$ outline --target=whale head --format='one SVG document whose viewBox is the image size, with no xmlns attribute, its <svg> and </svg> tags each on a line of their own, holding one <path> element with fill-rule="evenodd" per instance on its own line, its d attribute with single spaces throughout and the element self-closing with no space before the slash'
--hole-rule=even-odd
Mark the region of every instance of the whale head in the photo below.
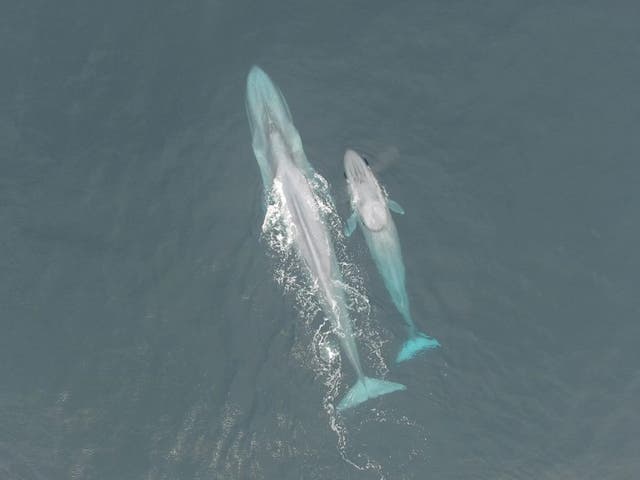
<svg viewBox="0 0 640 480">
<path fill-rule="evenodd" d="M 269 76 L 258 66 L 253 66 L 249 72 L 247 79 L 245 106 L 252 137 L 252 147 L 261 172 L 265 191 L 270 190 L 277 171 L 284 161 L 291 161 L 305 172 L 312 172 L 312 168 L 305 156 L 300 136 L 294 125 L 288 105 L 280 89 L 274 84 Z"/>
<path fill-rule="evenodd" d="M 344 159 L 344 170 L 353 207 L 357 211 L 360 218 L 366 227 L 372 231 L 380 231 L 387 225 L 389 218 L 389 213 L 386 203 L 386 199 L 377 181 L 366 160 L 355 151 L 349 149 L 345 152 Z"/>
</svg>

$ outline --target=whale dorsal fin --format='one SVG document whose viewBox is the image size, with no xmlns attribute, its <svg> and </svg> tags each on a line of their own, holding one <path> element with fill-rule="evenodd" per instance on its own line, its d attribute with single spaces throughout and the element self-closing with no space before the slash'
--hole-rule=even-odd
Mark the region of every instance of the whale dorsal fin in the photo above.
<svg viewBox="0 0 640 480">
<path fill-rule="evenodd" d="M 389 209 L 394 212 L 398 214 L 404 215 L 406 213 L 405 212 L 402 206 L 393 200 L 389 199 L 388 198 L 387 202 Z"/>
<path fill-rule="evenodd" d="M 354 211 L 348 219 L 344 228 L 344 234 L 348 237 L 350 237 L 353 233 L 357 226 L 357 213 Z"/>
</svg>

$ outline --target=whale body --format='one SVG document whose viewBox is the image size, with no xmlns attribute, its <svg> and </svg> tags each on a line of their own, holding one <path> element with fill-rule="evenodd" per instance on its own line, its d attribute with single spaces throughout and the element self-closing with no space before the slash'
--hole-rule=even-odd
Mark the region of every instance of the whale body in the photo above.
<svg viewBox="0 0 640 480">
<path fill-rule="evenodd" d="M 396 362 L 401 362 L 412 358 L 421 351 L 440 346 L 439 342 L 418 330 L 412 318 L 405 283 L 405 270 L 397 230 L 389 209 L 400 214 L 404 214 L 402 207 L 388 197 L 378 182 L 366 160 L 353 150 L 348 149 L 344 156 L 344 168 L 353 212 L 347 221 L 345 228 L 345 234 L 350 237 L 359 222 L 371 254 L 393 302 L 405 321 L 408 337 L 396 358 Z"/>
<path fill-rule="evenodd" d="M 344 353 L 355 370 L 357 380 L 337 406 L 338 412 L 353 407 L 369 399 L 388 393 L 405 389 L 405 385 L 365 376 L 360 360 L 348 310 L 342 277 L 334 251 L 333 243 L 312 187 L 312 179 L 319 176 L 308 161 L 304 152 L 300 136 L 295 127 L 287 104 L 282 94 L 263 70 L 254 65 L 250 71 L 247 79 L 246 108 L 251 130 L 253 150 L 260 169 L 266 195 L 276 184 L 282 196 L 283 216 L 290 224 L 293 240 L 301 266 L 308 274 L 315 287 L 321 307 L 330 321 Z"/>
</svg>

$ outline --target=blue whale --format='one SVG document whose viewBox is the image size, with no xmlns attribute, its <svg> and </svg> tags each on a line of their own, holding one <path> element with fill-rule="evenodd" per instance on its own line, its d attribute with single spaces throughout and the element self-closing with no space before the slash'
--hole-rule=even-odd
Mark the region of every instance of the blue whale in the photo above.
<svg viewBox="0 0 640 480">
<path fill-rule="evenodd" d="M 313 189 L 313 177 L 319 177 L 306 158 L 299 133 L 294 126 L 288 106 L 282 94 L 263 70 L 254 65 L 250 71 L 247 79 L 246 108 L 251 130 L 253 150 L 261 172 L 265 193 L 270 192 L 275 186 L 282 195 L 283 217 L 292 225 L 293 241 L 301 267 L 308 272 L 323 310 L 330 321 L 344 353 L 355 370 L 357 381 L 348 391 L 337 406 L 338 412 L 353 407 L 369 399 L 388 393 L 405 389 L 405 385 L 365 376 L 358 353 L 347 305 L 344 284 L 335 254 L 332 241 Z"/>
<path fill-rule="evenodd" d="M 350 237 L 359 222 L 369 249 L 393 302 L 405 321 L 408 337 L 396 358 L 397 363 L 413 358 L 419 352 L 440 346 L 438 341 L 417 330 L 411 315 L 409 301 L 405 285 L 405 270 L 397 230 L 389 209 L 400 214 L 404 214 L 402 207 L 388 197 L 378 182 L 365 159 L 353 150 L 347 150 L 344 156 L 344 170 L 347 181 L 353 213 L 349 218 L 345 227 L 345 234 Z"/>
</svg>

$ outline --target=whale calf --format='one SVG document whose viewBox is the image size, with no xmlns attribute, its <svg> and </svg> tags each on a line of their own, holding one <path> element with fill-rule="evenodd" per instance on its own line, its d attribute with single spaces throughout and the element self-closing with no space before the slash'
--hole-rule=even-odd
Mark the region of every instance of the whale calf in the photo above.
<svg viewBox="0 0 640 480">
<path fill-rule="evenodd" d="M 410 359 L 423 350 L 438 347 L 440 342 L 418 331 L 411 316 L 409 301 L 405 285 L 405 270 L 397 230 L 389 209 L 400 214 L 404 214 L 402 207 L 388 197 L 378 182 L 366 160 L 353 150 L 348 149 L 344 156 L 344 170 L 350 196 L 351 205 L 353 212 L 347 221 L 345 228 L 345 234 L 350 237 L 359 222 L 369 249 L 375 263 L 394 304 L 404 319 L 409 337 L 403 345 L 396 358 L 396 363 Z"/>
<path fill-rule="evenodd" d="M 283 96 L 264 71 L 255 65 L 250 71 L 247 79 L 246 106 L 252 137 L 252 146 L 261 174 L 266 195 L 276 186 L 282 198 L 283 217 L 290 224 L 294 245 L 302 268 L 308 272 L 325 315 L 329 318 L 344 353 L 355 370 L 358 379 L 338 404 L 337 410 L 341 411 L 355 406 L 369 399 L 388 393 L 405 389 L 405 385 L 365 376 L 360 360 L 348 311 L 343 280 L 334 251 L 333 244 L 312 186 L 314 177 L 319 177 L 306 158 L 300 136 L 295 127 L 287 104 Z"/>
</svg>

